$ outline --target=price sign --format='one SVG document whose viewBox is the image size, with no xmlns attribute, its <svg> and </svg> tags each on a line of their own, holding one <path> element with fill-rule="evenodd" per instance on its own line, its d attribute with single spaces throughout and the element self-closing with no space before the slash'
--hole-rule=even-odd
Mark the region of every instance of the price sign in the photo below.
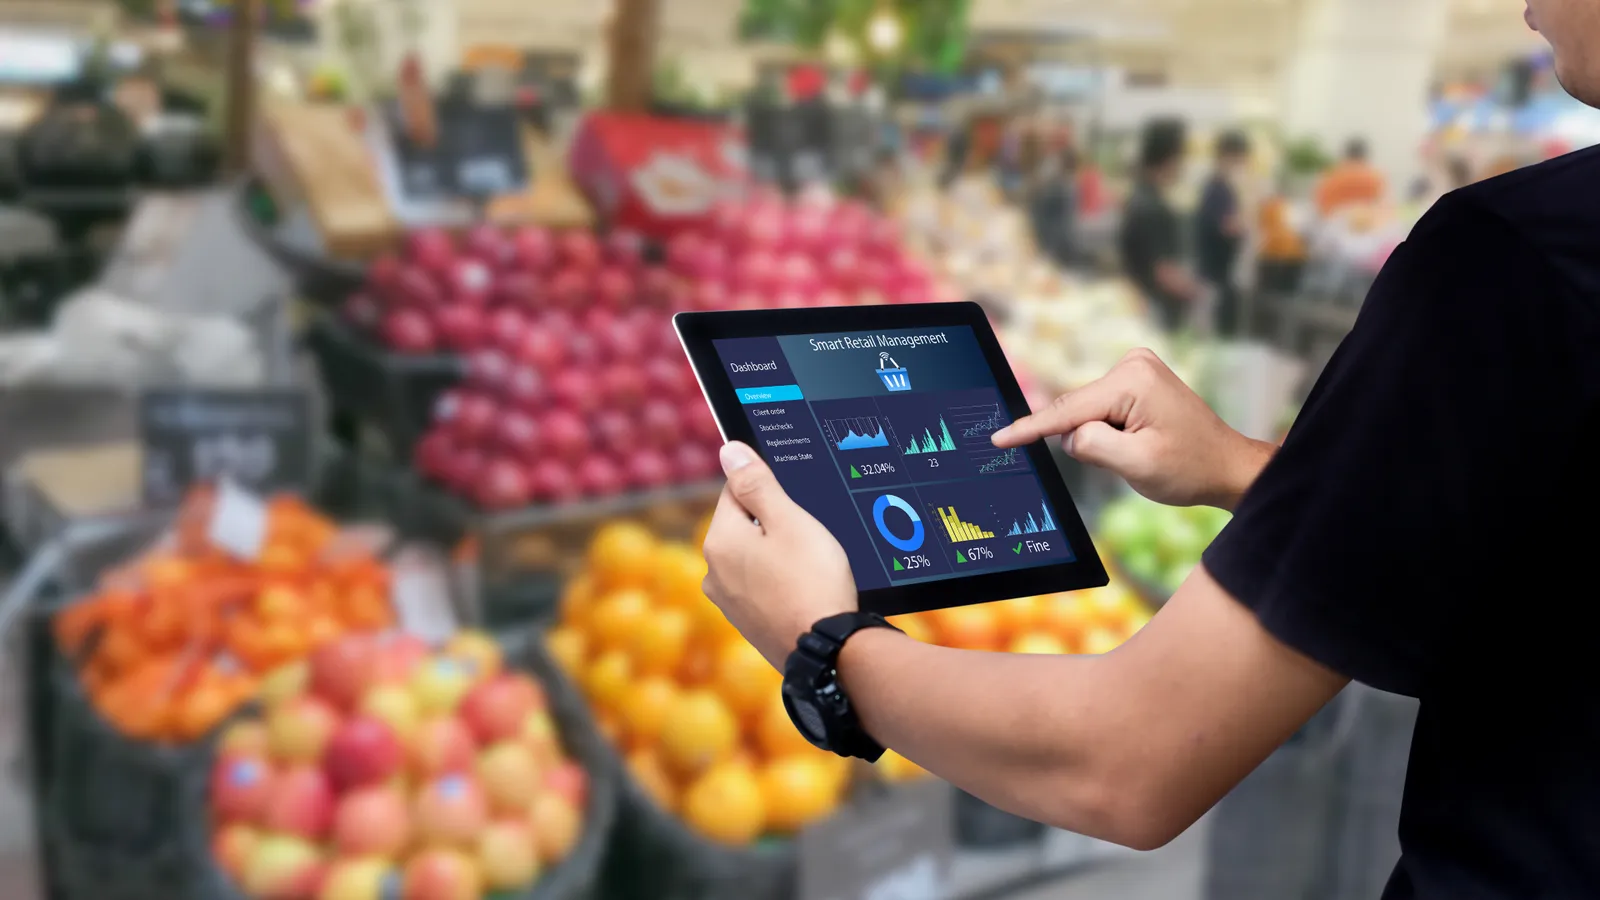
<svg viewBox="0 0 1600 900">
<path fill-rule="evenodd" d="M 480 105 L 471 97 L 453 97 L 438 105 L 438 142 L 429 148 L 413 142 L 405 131 L 396 108 L 390 108 L 390 127 L 403 191 L 410 200 L 422 201 L 458 197 L 490 198 L 518 192 L 527 186 L 530 174 L 518 112 L 512 104 Z"/>
<path fill-rule="evenodd" d="M 953 790 L 941 781 L 899 786 L 882 796 L 846 807 L 833 817 L 806 830 L 799 840 L 800 900 L 922 900 L 939 896 L 953 853 Z"/>
<path fill-rule="evenodd" d="M 153 389 L 141 394 L 139 424 L 143 452 L 142 493 L 147 506 L 158 508 L 178 504 L 192 483 L 228 479 L 244 490 L 260 494 L 311 487 L 313 476 L 312 418 L 307 393 L 293 389 L 225 390 L 219 389 Z"/>
</svg>

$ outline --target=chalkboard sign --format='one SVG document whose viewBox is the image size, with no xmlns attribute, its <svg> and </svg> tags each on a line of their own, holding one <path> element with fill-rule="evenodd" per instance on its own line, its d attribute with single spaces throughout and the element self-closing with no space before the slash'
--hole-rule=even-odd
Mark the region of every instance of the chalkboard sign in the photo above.
<svg viewBox="0 0 1600 900">
<path fill-rule="evenodd" d="M 953 852 L 953 792 L 949 785 L 939 780 L 899 786 L 881 796 L 855 803 L 803 832 L 799 841 L 800 900 L 923 900 L 941 895 Z"/>
<path fill-rule="evenodd" d="M 177 505 L 192 484 L 226 478 L 245 489 L 262 495 L 283 490 L 303 490 L 313 486 L 313 426 L 309 398 L 304 391 L 289 388 L 245 390 L 171 388 L 149 390 L 140 395 L 139 428 L 143 454 L 142 491 L 146 505 L 155 508 Z"/>
<path fill-rule="evenodd" d="M 445 99 L 438 107 L 438 140 L 432 148 L 416 144 L 407 133 L 397 106 L 388 107 L 388 116 L 402 188 L 408 200 L 421 201 L 460 197 L 483 199 L 519 192 L 527 186 L 530 176 L 519 115 L 514 104 L 482 105 L 459 95 Z"/>
</svg>

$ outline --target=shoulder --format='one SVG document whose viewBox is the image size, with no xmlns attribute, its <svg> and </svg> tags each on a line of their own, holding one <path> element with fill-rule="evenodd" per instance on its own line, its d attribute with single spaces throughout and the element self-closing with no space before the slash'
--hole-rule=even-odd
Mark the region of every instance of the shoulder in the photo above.
<svg viewBox="0 0 1600 900">
<path fill-rule="evenodd" d="M 1451 193 L 1441 203 L 1472 211 L 1495 222 L 1549 266 L 1580 295 L 1594 297 L 1600 290 L 1600 256 L 1594 249 L 1600 241 L 1600 147 L 1594 147 L 1501 175 Z"/>
</svg>

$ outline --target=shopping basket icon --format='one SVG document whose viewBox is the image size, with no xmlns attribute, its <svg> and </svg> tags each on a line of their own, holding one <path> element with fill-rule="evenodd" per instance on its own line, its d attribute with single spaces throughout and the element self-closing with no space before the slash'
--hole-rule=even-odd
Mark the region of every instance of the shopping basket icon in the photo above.
<svg viewBox="0 0 1600 900">
<path fill-rule="evenodd" d="M 880 355 L 880 364 L 877 372 L 887 389 L 892 392 L 909 391 L 911 387 L 909 376 L 906 369 L 899 366 L 887 353 L 883 351 Z"/>
</svg>

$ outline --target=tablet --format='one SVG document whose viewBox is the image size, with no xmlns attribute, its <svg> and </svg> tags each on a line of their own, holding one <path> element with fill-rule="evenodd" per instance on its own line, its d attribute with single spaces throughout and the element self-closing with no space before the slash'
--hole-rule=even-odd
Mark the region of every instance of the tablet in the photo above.
<svg viewBox="0 0 1600 900">
<path fill-rule="evenodd" d="M 969 302 L 911 305 L 680 313 L 673 322 L 725 439 L 745 442 L 762 454 L 789 495 L 824 524 L 846 549 L 864 610 L 890 615 L 1106 585 L 1106 572 L 1045 444 L 1002 451 L 992 445 L 991 434 L 1029 410 L 982 308 Z"/>
</svg>

